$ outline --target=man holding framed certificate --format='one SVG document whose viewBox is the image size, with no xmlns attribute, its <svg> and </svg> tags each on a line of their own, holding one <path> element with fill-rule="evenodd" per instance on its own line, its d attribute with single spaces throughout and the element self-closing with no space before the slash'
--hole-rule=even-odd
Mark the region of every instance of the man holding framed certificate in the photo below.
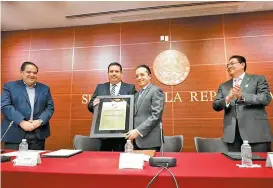
<svg viewBox="0 0 273 188">
<path fill-rule="evenodd" d="M 134 129 L 130 131 L 126 134 L 126 138 L 134 141 L 134 148 L 136 149 L 149 150 L 153 150 L 160 151 L 161 143 L 161 130 L 160 125 L 162 121 L 162 116 L 164 108 L 164 95 L 162 90 L 156 86 L 151 83 L 151 72 L 150 68 L 146 65 L 139 65 L 136 70 L 136 78 L 138 85 L 141 89 L 135 96 L 134 109 Z"/>
<path fill-rule="evenodd" d="M 114 62 L 108 65 L 108 76 L 109 82 L 102 84 L 98 84 L 94 93 L 88 105 L 88 108 L 90 112 L 94 113 L 96 107 L 100 109 L 98 115 L 97 113 L 95 118 L 100 117 L 99 122 L 97 118 L 96 121 L 100 123 L 99 130 L 97 131 L 105 132 L 113 131 L 121 129 L 117 126 L 122 125 L 121 122 L 115 126 L 115 125 L 111 124 L 111 130 L 108 125 L 111 123 L 111 118 L 108 117 L 112 116 L 115 118 L 120 118 L 120 121 L 122 121 L 122 116 L 126 115 L 122 109 L 124 109 L 124 104 L 126 105 L 125 108 L 127 108 L 130 104 L 130 102 L 126 103 L 126 101 L 123 96 L 129 96 L 133 97 L 134 93 L 136 93 L 135 86 L 132 84 L 128 84 L 122 81 L 122 67 L 118 62 Z M 123 138 L 102 138 L 102 142 L 101 151 L 124 151 L 124 146 L 127 141 Z"/>
</svg>

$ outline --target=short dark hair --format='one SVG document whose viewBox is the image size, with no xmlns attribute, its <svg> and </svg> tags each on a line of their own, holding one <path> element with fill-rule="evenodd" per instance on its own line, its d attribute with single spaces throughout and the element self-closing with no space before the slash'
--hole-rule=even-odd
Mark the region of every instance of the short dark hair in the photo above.
<svg viewBox="0 0 273 188">
<path fill-rule="evenodd" d="M 38 66 L 32 62 L 27 61 L 25 62 L 21 65 L 21 71 L 24 71 L 26 66 L 28 65 L 32 65 L 36 67 L 38 73 Z"/>
<path fill-rule="evenodd" d="M 108 73 L 111 66 L 119 66 L 120 67 L 120 71 L 122 74 L 122 66 L 117 62 L 113 62 L 109 64 L 108 67 Z"/>
<path fill-rule="evenodd" d="M 245 57 L 238 55 L 234 55 L 230 57 L 229 60 L 234 59 L 232 58 L 236 58 L 240 64 L 243 63 L 245 63 L 244 71 L 246 71 L 247 66 Z"/>
<path fill-rule="evenodd" d="M 144 65 L 139 65 L 137 68 L 137 69 L 143 67 L 141 68 L 145 68 L 146 69 L 148 74 L 150 75 L 151 74 L 151 70 L 150 70 L 149 66 L 142 64 Z"/>
</svg>

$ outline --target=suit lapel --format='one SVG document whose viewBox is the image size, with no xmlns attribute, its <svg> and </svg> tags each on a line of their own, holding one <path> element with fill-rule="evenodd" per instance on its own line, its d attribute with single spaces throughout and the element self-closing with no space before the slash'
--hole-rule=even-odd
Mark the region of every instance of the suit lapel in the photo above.
<svg viewBox="0 0 273 188">
<path fill-rule="evenodd" d="M 246 87 L 246 86 L 249 82 L 251 80 L 251 76 L 246 73 L 245 74 L 245 75 L 240 85 L 240 86 L 242 90 L 243 91 Z"/>
<path fill-rule="evenodd" d="M 121 84 L 119 92 L 120 95 L 123 95 L 125 87 L 125 86 L 122 81 Z"/>
<path fill-rule="evenodd" d="M 18 80 L 18 84 L 21 89 L 22 92 L 24 97 L 25 97 L 29 105 L 30 106 L 31 106 L 30 103 L 28 95 L 26 90 L 26 86 L 25 86 L 23 81 L 21 79 L 19 82 Z"/>
<path fill-rule="evenodd" d="M 106 94 L 107 95 L 111 95 L 110 92 L 110 82 L 109 82 L 105 84 Z"/>
<path fill-rule="evenodd" d="M 135 107 L 136 105 L 136 113 L 137 113 L 145 97 L 149 92 L 152 86 L 151 82 L 144 90 L 142 94 L 139 99 L 137 98 L 136 102 Z M 139 96 L 139 92 L 138 91 L 137 97 Z"/>
<path fill-rule="evenodd" d="M 40 93 L 40 88 L 38 83 L 36 83 L 35 90 L 35 94 L 34 105 L 35 107 L 35 104 Z"/>
</svg>

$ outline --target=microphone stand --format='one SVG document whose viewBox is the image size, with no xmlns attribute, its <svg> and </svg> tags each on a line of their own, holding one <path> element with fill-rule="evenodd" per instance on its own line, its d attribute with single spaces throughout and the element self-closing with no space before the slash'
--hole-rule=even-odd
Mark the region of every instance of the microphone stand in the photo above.
<svg viewBox="0 0 273 188">
<path fill-rule="evenodd" d="M 2 142 L 3 139 L 6 134 L 14 122 L 15 121 L 11 121 L 7 129 L 1 138 L 0 142 Z M 10 160 L 10 157 L 1 155 L 1 162 L 5 162 Z"/>
<path fill-rule="evenodd" d="M 159 167 L 163 166 L 167 168 L 169 167 L 173 167 L 176 166 L 176 159 L 173 157 L 164 157 L 164 148 L 163 144 L 164 146 L 163 139 L 163 133 L 162 122 L 160 122 L 160 132 L 161 140 L 160 138 L 161 142 L 161 157 L 150 157 L 149 162 L 150 166 L 155 167 Z"/>
</svg>

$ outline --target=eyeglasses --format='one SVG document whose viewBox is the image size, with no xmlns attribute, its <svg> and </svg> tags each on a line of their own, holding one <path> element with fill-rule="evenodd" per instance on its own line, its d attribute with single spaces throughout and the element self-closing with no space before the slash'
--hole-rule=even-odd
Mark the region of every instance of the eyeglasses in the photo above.
<svg viewBox="0 0 273 188">
<path fill-rule="evenodd" d="M 234 66 L 236 64 L 240 62 L 232 62 L 228 64 L 227 63 L 226 68 L 228 68 L 230 66 Z"/>
</svg>

